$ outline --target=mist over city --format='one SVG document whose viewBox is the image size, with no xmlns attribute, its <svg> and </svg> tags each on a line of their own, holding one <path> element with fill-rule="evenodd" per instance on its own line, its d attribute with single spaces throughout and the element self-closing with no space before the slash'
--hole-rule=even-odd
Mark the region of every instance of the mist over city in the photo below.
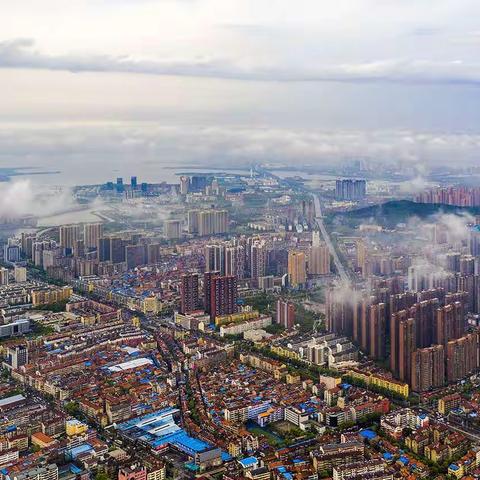
<svg viewBox="0 0 480 480">
<path fill-rule="evenodd" d="M 480 67 L 480 2 L 471 0 L 268 0 L 20 0 L 0 5 L 0 480 L 357 480 L 480 479 Z"/>
</svg>

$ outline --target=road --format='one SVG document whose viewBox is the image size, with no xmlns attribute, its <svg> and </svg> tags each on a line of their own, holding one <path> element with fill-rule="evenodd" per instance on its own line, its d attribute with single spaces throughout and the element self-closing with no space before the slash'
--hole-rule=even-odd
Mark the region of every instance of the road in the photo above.
<svg viewBox="0 0 480 480">
<path fill-rule="evenodd" d="M 312 194 L 314 199 L 315 209 L 315 219 L 324 240 L 327 246 L 332 257 L 337 271 L 342 281 L 342 283 L 347 284 L 351 282 L 344 267 L 340 260 L 336 250 L 331 240 L 328 232 L 325 226 L 322 213 L 321 206 L 319 198 L 317 194 Z"/>
<path fill-rule="evenodd" d="M 313 197 L 315 206 L 315 219 L 324 240 L 333 259 L 337 272 L 341 279 L 342 283 L 346 285 L 350 284 L 350 279 L 345 268 L 341 262 L 337 252 L 331 240 L 328 232 L 325 226 L 323 219 L 320 200 L 317 194 L 310 192 Z M 257 166 L 254 168 L 258 173 L 267 175 L 281 183 L 285 183 L 285 180 L 280 177 L 261 167 Z"/>
</svg>

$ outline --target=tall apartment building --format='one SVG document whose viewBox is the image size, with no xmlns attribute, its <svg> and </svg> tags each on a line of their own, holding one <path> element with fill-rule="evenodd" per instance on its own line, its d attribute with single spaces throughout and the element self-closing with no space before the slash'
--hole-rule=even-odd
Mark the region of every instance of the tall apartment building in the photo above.
<svg viewBox="0 0 480 480">
<path fill-rule="evenodd" d="M 369 310 L 369 326 L 368 324 L 369 336 L 367 354 L 372 358 L 380 360 L 384 360 L 386 353 L 386 326 L 385 309 L 386 307 L 384 303 L 376 303 L 378 304 L 371 305 Z"/>
<path fill-rule="evenodd" d="M 201 236 L 205 236 L 226 233 L 228 232 L 229 223 L 228 212 L 225 210 L 209 210 L 207 211 L 200 211 L 198 214 L 198 234 Z"/>
<path fill-rule="evenodd" d="M 336 333 L 340 335 L 346 335 L 353 338 L 356 343 L 358 342 L 358 334 L 354 332 L 354 314 L 356 320 L 358 313 L 358 305 L 353 305 L 354 302 L 345 301 L 341 294 L 334 288 L 327 290 L 326 299 L 327 310 L 326 311 L 326 326 L 328 331 Z"/>
<path fill-rule="evenodd" d="M 4 286 L 9 284 L 9 271 L 7 268 L 1 267 L 0 268 L 0 285 Z"/>
<path fill-rule="evenodd" d="M 170 240 L 178 239 L 181 237 L 182 229 L 182 224 L 180 220 L 166 220 L 164 223 L 164 233 L 167 239 Z"/>
<path fill-rule="evenodd" d="M 250 263 L 250 274 L 251 278 L 258 282 L 258 278 L 266 275 L 267 263 L 268 251 L 266 243 L 259 240 L 254 242 L 251 246 L 249 259 Z"/>
<path fill-rule="evenodd" d="M 336 181 L 335 198 L 338 200 L 360 200 L 366 197 L 366 180 L 358 179 L 337 179 Z"/>
<path fill-rule="evenodd" d="M 289 277 L 290 285 L 295 288 L 300 287 L 306 284 L 307 277 L 306 274 L 306 257 L 304 252 L 298 251 L 290 251 L 288 255 L 288 273 Z"/>
<path fill-rule="evenodd" d="M 200 305 L 199 296 L 199 281 L 198 274 L 187 274 L 182 276 L 181 281 L 180 288 L 181 298 L 181 302 L 180 313 L 185 314 L 194 311 L 198 309 Z"/>
<path fill-rule="evenodd" d="M 238 296 L 237 291 L 237 281 L 235 276 L 229 275 L 221 276 L 214 272 L 207 272 L 204 276 L 204 292 L 205 310 L 210 314 L 210 318 L 213 320 L 218 316 L 236 313 L 237 309 L 237 300 Z"/>
<path fill-rule="evenodd" d="M 205 266 L 205 272 L 219 272 L 221 275 L 225 274 L 225 246 L 218 244 L 214 244 L 210 245 L 206 245 L 204 248 Z"/>
<path fill-rule="evenodd" d="M 295 308 L 293 303 L 285 301 L 278 299 L 276 305 L 276 313 L 275 322 L 280 325 L 284 328 L 288 330 L 294 328 L 295 318 Z"/>
<path fill-rule="evenodd" d="M 245 276 L 245 249 L 243 245 L 236 245 L 232 246 L 225 247 L 225 275 L 233 275 L 237 277 L 237 279 L 243 279 Z"/>
<path fill-rule="evenodd" d="M 460 302 L 456 302 L 453 304 L 445 305 L 445 306 L 437 309 L 435 321 L 435 343 L 437 344 L 446 345 L 450 340 L 460 338 L 463 334 L 465 329 L 463 304 Z"/>
<path fill-rule="evenodd" d="M 14 270 L 14 279 L 16 283 L 22 283 L 27 281 L 27 271 L 26 267 L 23 267 L 15 265 Z"/>
<path fill-rule="evenodd" d="M 188 233 L 195 234 L 193 233 L 198 233 L 199 229 L 199 217 L 200 211 L 196 210 L 189 210 L 187 214 L 187 221 Z"/>
<path fill-rule="evenodd" d="M 125 262 L 126 258 L 126 241 L 119 237 L 110 237 L 110 261 L 113 263 L 120 263 Z"/>
<path fill-rule="evenodd" d="M 443 386 L 445 382 L 445 362 L 444 358 L 445 354 L 443 345 L 436 345 L 416 350 L 412 355 L 411 376 L 411 385 L 413 390 L 417 392 L 427 391 L 431 388 L 437 388 Z"/>
<path fill-rule="evenodd" d="M 180 193 L 181 195 L 185 195 L 189 192 L 190 182 L 190 177 L 186 176 L 181 176 L 180 179 Z"/>
<path fill-rule="evenodd" d="M 61 247 L 65 249 L 69 249 L 73 251 L 76 242 L 80 237 L 80 229 L 78 225 L 63 225 L 59 227 L 59 242 Z"/>
<path fill-rule="evenodd" d="M 448 382 L 455 382 L 474 372 L 479 366 L 479 332 L 476 331 L 459 338 L 448 342 L 446 348 L 446 372 Z"/>
<path fill-rule="evenodd" d="M 89 223 L 84 225 L 84 246 L 86 250 L 99 249 L 100 238 L 103 236 L 103 223 Z"/>
<path fill-rule="evenodd" d="M 125 248 L 125 260 L 127 264 L 127 268 L 131 269 L 141 265 L 146 265 L 146 245 L 142 244 L 136 245 L 127 245 Z"/>
<path fill-rule="evenodd" d="M 326 275 L 331 273 L 330 257 L 330 253 L 328 247 L 324 244 L 316 246 L 312 245 L 309 249 L 308 254 L 308 273 L 312 275 Z"/>
</svg>

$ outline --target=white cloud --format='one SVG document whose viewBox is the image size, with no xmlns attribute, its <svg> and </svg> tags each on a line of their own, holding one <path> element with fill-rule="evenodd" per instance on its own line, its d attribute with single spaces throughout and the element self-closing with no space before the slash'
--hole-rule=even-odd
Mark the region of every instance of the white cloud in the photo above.
<svg viewBox="0 0 480 480">
<path fill-rule="evenodd" d="M 0 163 L 8 167 L 19 166 L 68 167 L 80 162 L 94 163 L 104 159 L 110 167 L 109 161 L 126 162 L 135 161 L 138 165 L 155 164 L 161 165 L 184 164 L 215 165 L 248 164 L 252 162 L 265 162 L 304 165 L 333 164 L 353 158 L 367 158 L 372 165 L 389 165 L 402 174 L 415 174 L 423 164 L 425 171 L 434 166 L 449 165 L 452 158 L 462 159 L 461 165 L 475 164 L 480 143 L 480 135 L 452 134 L 429 134 L 400 130 L 386 130 L 371 132 L 356 130 L 333 131 L 312 129 L 259 128 L 222 126 L 163 125 L 155 122 L 121 123 L 77 123 L 67 126 L 59 124 L 31 125 L 4 125 L 0 132 Z M 419 188 L 423 186 L 422 178 L 418 177 L 409 184 Z"/>
<path fill-rule="evenodd" d="M 440 61 L 417 59 L 389 59 L 360 62 L 326 64 L 313 57 L 310 65 L 299 66 L 280 64 L 275 65 L 253 64 L 246 66 L 239 62 L 217 58 L 195 58 L 184 60 L 167 59 L 163 60 L 142 60 L 127 55 L 119 56 L 87 54 L 49 55 L 36 50 L 34 39 L 23 38 L 0 42 L 0 67 L 54 70 L 77 72 L 107 72 L 200 77 L 257 81 L 314 82 L 386 82 L 427 84 L 431 83 L 448 84 L 480 84 L 480 62 L 464 62 L 460 60 Z"/>
<path fill-rule="evenodd" d="M 53 190 L 35 185 L 28 180 L 21 180 L 8 183 L 0 183 L 0 196 L 2 200 L 0 203 L 0 219 L 15 219 L 27 216 L 47 216 L 71 210 L 76 204 L 70 190 L 66 188 L 59 190 Z"/>
</svg>

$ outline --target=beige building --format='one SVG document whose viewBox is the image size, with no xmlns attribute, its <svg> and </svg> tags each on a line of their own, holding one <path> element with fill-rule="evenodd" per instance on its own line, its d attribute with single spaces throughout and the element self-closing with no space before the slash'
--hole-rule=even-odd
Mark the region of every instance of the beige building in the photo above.
<svg viewBox="0 0 480 480">
<path fill-rule="evenodd" d="M 290 284 L 293 287 L 298 287 L 304 285 L 306 282 L 306 256 L 304 252 L 298 251 L 291 251 L 288 255 L 288 272 Z"/>
</svg>

